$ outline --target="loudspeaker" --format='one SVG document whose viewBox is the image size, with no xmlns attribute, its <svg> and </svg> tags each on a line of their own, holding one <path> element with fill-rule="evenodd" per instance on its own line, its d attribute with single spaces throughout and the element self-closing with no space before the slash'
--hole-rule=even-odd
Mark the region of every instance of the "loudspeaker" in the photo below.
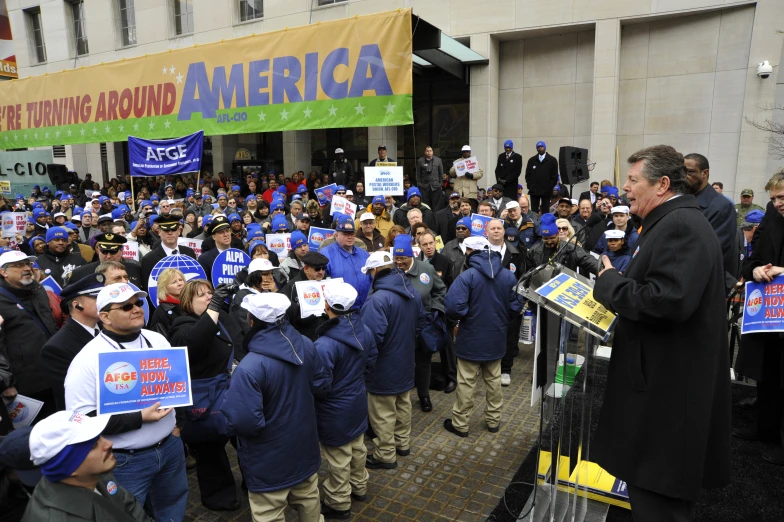
<svg viewBox="0 0 784 522">
<path fill-rule="evenodd" d="M 569 146 L 565 146 L 559 148 L 559 169 L 562 183 L 570 185 L 574 185 L 589 179 L 588 160 L 588 150 L 586 149 Z"/>
<path fill-rule="evenodd" d="M 53 185 L 58 189 L 62 187 L 62 185 L 68 183 L 68 173 L 66 165 L 56 164 L 47 164 L 47 172 L 50 180 Z"/>
</svg>

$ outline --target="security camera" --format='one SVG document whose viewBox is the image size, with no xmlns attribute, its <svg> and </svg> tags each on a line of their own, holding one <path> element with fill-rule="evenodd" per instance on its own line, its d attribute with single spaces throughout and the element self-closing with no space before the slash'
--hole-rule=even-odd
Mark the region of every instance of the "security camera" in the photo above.
<svg viewBox="0 0 784 522">
<path fill-rule="evenodd" d="M 769 61 L 766 60 L 758 64 L 757 71 L 757 75 L 762 79 L 766 79 L 770 77 L 773 71 L 773 67 L 770 65 Z"/>
</svg>

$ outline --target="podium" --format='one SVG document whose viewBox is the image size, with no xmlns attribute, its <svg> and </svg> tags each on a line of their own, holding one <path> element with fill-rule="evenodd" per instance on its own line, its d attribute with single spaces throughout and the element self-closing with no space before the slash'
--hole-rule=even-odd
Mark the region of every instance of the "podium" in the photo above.
<svg viewBox="0 0 784 522">
<path fill-rule="evenodd" d="M 542 265 L 523 275 L 517 287 L 518 294 L 526 299 L 535 312 L 535 344 L 531 407 L 539 403 L 540 416 L 538 454 L 536 469 L 532 476 L 522 478 L 532 491 L 517 520 L 524 521 L 577 521 L 603 520 L 611 503 L 629 508 L 625 484 L 590 461 L 590 435 L 592 421 L 600 412 L 591 411 L 595 362 L 598 346 L 609 339 L 618 319 L 593 298 L 592 281 L 557 263 Z"/>
</svg>

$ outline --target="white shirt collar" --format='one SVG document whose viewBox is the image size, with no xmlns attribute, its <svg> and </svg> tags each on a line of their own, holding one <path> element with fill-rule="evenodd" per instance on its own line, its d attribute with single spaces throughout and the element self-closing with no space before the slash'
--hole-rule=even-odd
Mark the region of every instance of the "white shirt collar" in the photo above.
<svg viewBox="0 0 784 522">
<path fill-rule="evenodd" d="M 494 251 L 499 252 L 502 258 L 503 258 L 504 255 L 506 250 L 506 244 L 504 241 L 502 244 L 497 246 L 490 243 L 488 244 L 490 249 L 490 250 Z"/>
<path fill-rule="evenodd" d="M 82 327 L 87 331 L 88 331 L 91 336 L 91 337 L 95 337 L 95 329 L 98 327 L 90 327 L 80 322 L 73 317 L 71 317 L 71 319 Z"/>
<path fill-rule="evenodd" d="M 165 244 L 161 243 L 161 246 L 165 252 L 167 256 L 172 255 L 172 254 L 176 248 L 175 246 L 175 249 L 172 249 L 166 246 Z"/>
<path fill-rule="evenodd" d="M 546 154 L 546 153 L 538 156 L 541 163 L 545 158 Z"/>
</svg>

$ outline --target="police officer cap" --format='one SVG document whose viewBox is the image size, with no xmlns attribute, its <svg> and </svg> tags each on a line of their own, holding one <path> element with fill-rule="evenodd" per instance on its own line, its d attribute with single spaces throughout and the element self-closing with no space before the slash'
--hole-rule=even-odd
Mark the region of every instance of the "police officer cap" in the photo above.
<svg viewBox="0 0 784 522">
<path fill-rule="evenodd" d="M 325 256 L 315 251 L 310 251 L 302 257 L 303 264 L 309 266 L 313 268 L 319 268 L 328 266 L 329 259 Z"/>
<path fill-rule="evenodd" d="M 327 303 L 333 311 L 338 314 L 342 314 L 349 313 L 356 300 L 358 293 L 350 284 L 343 282 L 328 283 L 324 288 L 324 296 Z"/>
<path fill-rule="evenodd" d="M 100 248 L 104 253 L 111 254 L 118 252 L 127 241 L 126 237 L 118 234 L 106 233 L 96 235 L 96 246 Z"/>
<path fill-rule="evenodd" d="M 64 287 L 61 292 L 61 300 L 65 302 L 81 295 L 85 295 L 93 297 L 97 297 L 98 294 L 104 286 L 105 282 L 105 278 L 103 274 L 90 274 L 76 281 L 71 283 Z"/>
<path fill-rule="evenodd" d="M 626 236 L 624 231 L 612 229 L 613 230 L 606 230 L 604 234 L 607 238 L 608 239 L 622 239 Z"/>
<path fill-rule="evenodd" d="M 180 225 L 180 221 L 176 216 L 170 215 L 160 215 L 154 219 L 154 223 L 158 225 L 161 230 L 166 231 L 174 231 L 178 229 Z"/>
<path fill-rule="evenodd" d="M 208 234 L 211 235 L 230 227 L 230 223 L 227 217 L 223 215 L 216 215 L 212 220 L 207 231 Z"/>
<path fill-rule="evenodd" d="M 620 213 L 625 214 L 629 214 L 630 210 L 628 206 L 622 205 L 618 205 L 620 206 L 616 206 L 612 207 L 611 212 L 613 214 Z"/>
<path fill-rule="evenodd" d="M 99 215 L 97 223 L 99 224 L 104 223 L 110 223 L 114 221 L 114 219 L 111 214 L 105 214 L 100 216 Z"/>
</svg>

